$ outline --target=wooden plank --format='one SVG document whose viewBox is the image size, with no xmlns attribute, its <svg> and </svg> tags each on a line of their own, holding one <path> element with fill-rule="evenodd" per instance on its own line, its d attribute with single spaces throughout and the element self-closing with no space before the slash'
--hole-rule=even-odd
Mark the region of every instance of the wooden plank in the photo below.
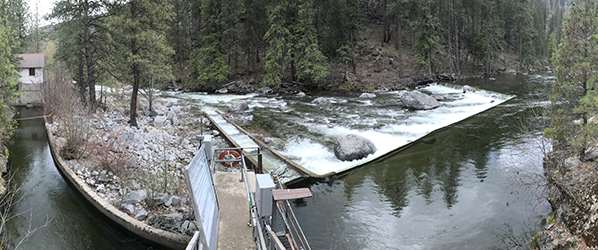
<svg viewBox="0 0 598 250">
<path fill-rule="evenodd" d="M 296 199 L 312 197 L 313 196 L 309 189 L 307 188 L 298 188 L 296 189 L 276 189 L 272 190 L 273 197 L 275 201 L 283 200 Z"/>
</svg>

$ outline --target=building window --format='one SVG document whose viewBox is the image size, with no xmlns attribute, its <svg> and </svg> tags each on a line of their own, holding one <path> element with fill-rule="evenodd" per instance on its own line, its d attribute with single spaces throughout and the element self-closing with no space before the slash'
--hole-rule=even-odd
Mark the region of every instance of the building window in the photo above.
<svg viewBox="0 0 598 250">
<path fill-rule="evenodd" d="M 35 68 L 29 68 L 29 76 L 35 76 Z"/>
</svg>

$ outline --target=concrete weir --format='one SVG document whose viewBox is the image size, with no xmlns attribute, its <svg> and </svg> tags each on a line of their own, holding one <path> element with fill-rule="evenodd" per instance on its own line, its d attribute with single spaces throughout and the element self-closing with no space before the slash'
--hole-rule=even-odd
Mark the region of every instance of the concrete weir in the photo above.
<svg viewBox="0 0 598 250">
<path fill-rule="evenodd" d="M 408 148 L 433 135 L 448 128 L 457 123 L 464 121 L 489 110 L 515 97 L 490 91 L 478 90 L 465 93 L 462 86 L 442 85 L 428 86 L 430 92 L 448 95 L 459 95 L 461 99 L 452 102 L 446 101 L 438 109 L 427 111 L 407 111 L 403 113 L 404 122 L 395 124 L 393 128 L 386 131 L 357 131 L 344 128 L 344 131 L 367 134 L 376 138 L 379 147 L 377 152 L 359 160 L 349 161 L 342 161 L 324 154 L 308 155 L 295 162 L 250 134 L 237 124 L 218 112 L 211 117 L 206 112 L 206 115 L 225 138 L 237 146 L 234 142 L 235 138 L 244 141 L 253 141 L 265 154 L 264 159 L 275 158 L 279 164 L 265 168 L 285 184 L 290 185 L 308 178 L 314 178 L 319 179 L 335 175 L 343 175 L 356 168 L 381 161 Z M 321 146 L 325 152 L 327 145 L 311 144 L 308 140 L 307 145 Z M 417 124 L 423 120 L 430 122 L 425 127 Z M 338 135 L 334 132 L 323 132 L 333 138 Z M 296 149 L 300 147 L 295 147 L 295 154 L 300 154 Z M 222 124 L 217 124 L 217 119 Z M 234 139 L 229 135 L 235 135 Z M 436 117 L 438 121 L 432 118 Z"/>
<path fill-rule="evenodd" d="M 188 243 L 191 239 L 191 236 L 178 234 L 155 228 L 133 218 L 110 204 L 100 197 L 80 178 L 74 172 L 59 155 L 59 150 L 56 141 L 46 125 L 46 133 L 48 138 L 51 154 L 58 169 L 68 183 L 70 183 L 84 198 L 109 219 L 119 225 L 133 234 L 138 236 L 143 239 L 158 245 L 171 249 L 185 249 Z"/>
</svg>

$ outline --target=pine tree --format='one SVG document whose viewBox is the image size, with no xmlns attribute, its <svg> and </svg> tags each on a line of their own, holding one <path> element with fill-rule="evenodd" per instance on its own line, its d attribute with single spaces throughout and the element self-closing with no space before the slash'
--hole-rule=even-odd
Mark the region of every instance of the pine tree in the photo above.
<svg viewBox="0 0 598 250">
<path fill-rule="evenodd" d="M 311 10 L 311 1 L 307 0 L 301 0 L 298 9 L 298 21 L 292 30 L 295 34 L 294 38 L 300 38 L 290 47 L 291 49 L 287 52 L 292 56 L 287 57 L 294 62 L 293 63 L 297 65 L 297 79 L 300 81 L 305 81 L 317 83 L 322 81 L 328 74 L 328 66 L 327 58 L 322 53 L 319 48 L 316 36 L 316 31 L 313 25 L 311 15 L 309 11 Z"/>
<path fill-rule="evenodd" d="M 133 88 L 129 113 L 130 117 L 130 126 L 137 127 L 137 99 L 140 86 L 142 81 L 149 82 L 155 78 L 170 78 L 171 70 L 171 64 L 170 57 L 174 52 L 167 42 L 166 36 L 169 22 L 173 12 L 172 6 L 165 0 L 131 0 L 123 4 L 118 4 L 112 9 L 108 24 L 110 32 L 113 51 L 110 59 L 112 67 L 113 75 L 120 75 L 121 81 L 132 83 Z M 120 72 L 124 68 L 129 68 L 128 72 Z"/>
<path fill-rule="evenodd" d="M 243 44 L 243 48 L 247 57 L 247 72 L 254 72 L 258 69 L 256 64 L 261 61 L 260 51 L 263 51 L 265 46 L 264 39 L 268 26 L 268 17 L 266 9 L 267 3 L 266 5 L 267 0 L 245 0 L 244 5 L 245 9 L 242 15 L 241 20 L 243 24 L 243 37 L 240 39 Z"/>
<path fill-rule="evenodd" d="M 289 66 L 291 79 L 315 83 L 322 81 L 328 74 L 328 64 L 327 59 L 320 51 L 311 13 L 313 2 L 309 0 L 291 1 L 293 0 L 280 0 L 282 1 L 272 4 L 269 19 L 270 28 L 266 34 L 265 39 L 270 43 L 270 47 L 266 57 L 266 74 L 262 83 L 265 85 L 272 85 L 280 83 L 285 71 L 285 65 Z"/>
<path fill-rule="evenodd" d="M 570 149 L 577 153 L 582 162 L 589 142 L 598 135 L 598 126 L 594 123 L 589 123 L 588 119 L 592 116 L 598 114 L 598 94 L 596 90 L 598 86 L 598 75 L 596 71 L 598 67 L 598 58 L 595 57 L 595 53 L 598 49 L 598 3 L 592 0 L 585 0 L 572 6 L 563 23 L 563 37 L 554 61 L 555 71 L 558 80 L 553 84 L 550 97 L 551 103 L 548 109 L 552 118 L 552 128 L 545 131 L 546 135 L 554 141 L 554 147 L 558 149 Z"/>
<path fill-rule="evenodd" d="M 431 16 L 429 5 L 431 0 L 419 1 L 418 8 L 418 14 L 419 18 L 415 24 L 419 33 L 415 47 L 417 62 L 416 68 L 420 72 L 427 72 L 432 77 L 432 69 L 435 69 L 440 66 L 440 62 L 438 59 L 439 55 L 443 53 L 443 49 L 440 43 L 440 39 L 435 30 L 436 24 L 432 15 Z"/>
<path fill-rule="evenodd" d="M 222 18 L 222 2 L 219 0 L 204 0 L 202 6 L 202 31 L 203 35 L 202 39 L 201 46 L 194 54 L 194 67 L 196 67 L 198 71 L 198 84 L 204 84 L 210 82 L 223 82 L 227 80 L 231 70 L 230 66 L 229 66 L 223 44 L 223 34 L 224 24 Z"/>
<path fill-rule="evenodd" d="M 556 33 L 554 32 L 552 32 L 549 37 L 548 46 L 548 59 L 551 60 L 556 55 L 558 48 L 558 43 L 556 37 Z"/>
<path fill-rule="evenodd" d="M 265 58 L 265 68 L 266 74 L 262 82 L 262 85 L 269 86 L 275 85 L 281 83 L 284 73 L 284 62 L 283 60 L 285 52 L 286 41 L 289 31 L 286 25 L 283 14 L 284 9 L 282 2 L 274 3 L 270 6 L 268 21 L 270 27 L 263 38 L 268 42 L 270 46 Z"/>
<path fill-rule="evenodd" d="M 58 56 L 64 61 L 69 63 L 72 74 L 77 81 L 81 98 L 83 103 L 86 103 L 93 108 L 97 105 L 96 101 L 95 88 L 100 74 L 99 69 L 100 58 L 104 57 L 106 53 L 103 49 L 103 42 L 105 41 L 106 29 L 104 22 L 105 14 L 101 12 L 105 7 L 104 2 L 99 0 L 63 0 L 55 4 L 51 17 L 57 18 L 62 21 L 58 26 L 58 41 L 60 46 L 57 52 Z M 85 94 L 87 89 L 87 99 Z"/>
<path fill-rule="evenodd" d="M 25 52 L 25 43 L 27 36 L 27 25 L 30 19 L 29 12 L 29 8 L 27 2 L 24 0 L 7 0 L 5 6 L 3 13 L 6 13 L 6 17 L 9 25 L 16 33 L 16 37 L 19 41 L 20 47 L 15 48 L 17 53 L 21 53 Z"/>
<path fill-rule="evenodd" d="M 190 70 L 189 66 L 192 49 L 191 33 L 192 21 L 192 15 L 193 1 L 183 0 L 172 0 L 174 14 L 172 19 L 169 23 L 168 39 L 171 47 L 174 51 L 173 59 L 174 63 L 173 73 L 178 81 L 185 81 L 190 75 Z"/>
<path fill-rule="evenodd" d="M 15 103 L 18 83 L 18 73 L 15 67 L 16 61 L 18 60 L 13 50 L 19 46 L 17 39 L 17 33 L 12 30 L 7 19 L 2 12 L 0 15 L 0 143 L 4 143 L 12 134 L 15 125 L 11 114 L 15 114 L 11 105 Z M 0 9 L 4 8 L 4 1 L 0 0 Z"/>
</svg>

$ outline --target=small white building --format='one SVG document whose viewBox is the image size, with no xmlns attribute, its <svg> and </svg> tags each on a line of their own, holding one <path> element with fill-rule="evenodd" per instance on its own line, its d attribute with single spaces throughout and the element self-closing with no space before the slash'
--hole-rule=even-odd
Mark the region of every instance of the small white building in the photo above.
<svg viewBox="0 0 598 250">
<path fill-rule="evenodd" d="M 44 75 L 43 70 L 45 63 L 45 55 L 42 53 L 33 53 L 29 54 L 19 54 L 18 56 L 23 59 L 17 66 L 20 75 L 19 80 L 19 90 L 21 93 L 20 100 L 20 104 L 37 104 L 42 103 L 41 85 L 44 80 Z"/>
</svg>

